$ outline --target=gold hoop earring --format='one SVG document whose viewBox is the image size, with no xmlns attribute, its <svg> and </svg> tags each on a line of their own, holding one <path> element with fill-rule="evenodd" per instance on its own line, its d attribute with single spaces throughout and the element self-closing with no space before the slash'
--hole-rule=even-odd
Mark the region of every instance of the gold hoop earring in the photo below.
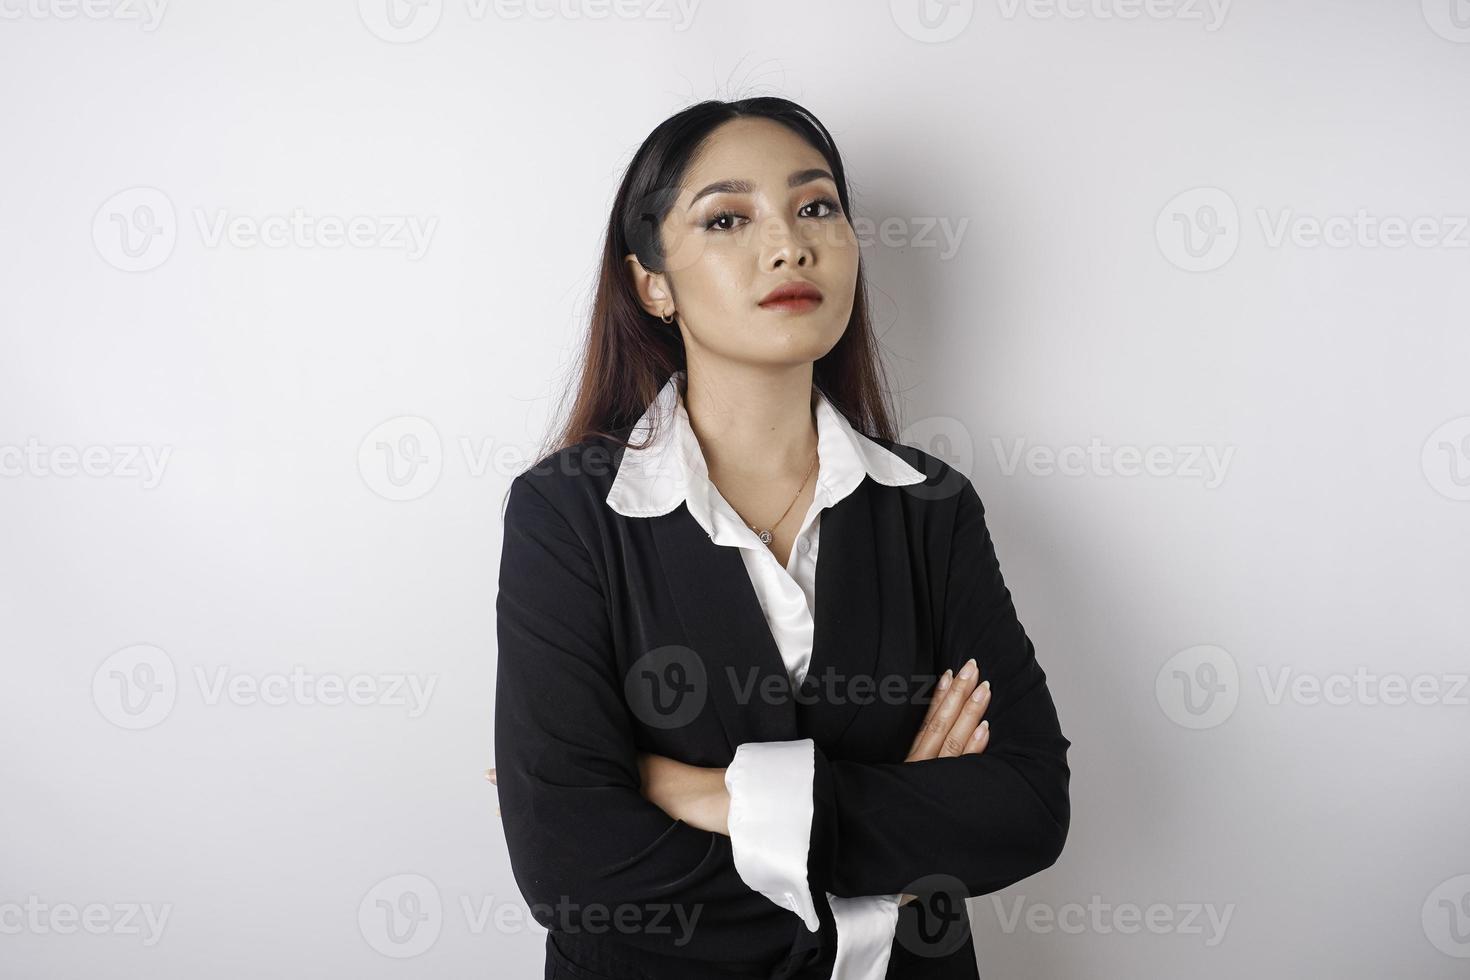
<svg viewBox="0 0 1470 980">
<path fill-rule="evenodd" d="M 674 318 L 673 314 L 664 314 L 659 317 L 666 324 L 671 324 L 674 322 Z"/>
</svg>

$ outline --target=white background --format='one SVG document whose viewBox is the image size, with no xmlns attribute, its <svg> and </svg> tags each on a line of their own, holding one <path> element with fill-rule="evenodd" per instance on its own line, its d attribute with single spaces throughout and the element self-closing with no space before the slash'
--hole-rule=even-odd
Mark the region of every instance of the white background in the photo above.
<svg viewBox="0 0 1470 980">
<path fill-rule="evenodd" d="M 783 94 L 818 113 L 845 153 L 857 217 L 892 229 L 863 253 L 909 441 L 948 454 L 980 488 L 1005 573 L 1072 740 L 1074 823 L 1059 864 L 971 907 L 985 977 L 1462 977 L 1470 962 L 1470 783 L 1465 778 L 1470 502 L 1470 193 L 1470 4 L 1352 0 L 1193 2 L 956 3 L 921 21 L 912 3 L 762 2 L 524 8 L 444 0 L 387 19 L 383 2 L 170 3 L 158 20 L 141 7 L 0 0 L 0 340 L 0 736 L 0 974 L 18 977 L 540 977 L 543 935 L 515 890 L 489 784 L 501 496 L 546 431 L 584 328 L 601 238 L 621 168 L 659 120 L 699 98 Z M 273 246 L 248 234 L 298 210 L 317 231 Z M 330 222 L 357 218 L 364 240 L 331 247 Z M 1113 465 L 1156 447 L 1155 471 L 1120 475 Z M 360 703 L 321 704 L 332 683 L 362 685 Z M 406 221 L 429 231 L 416 251 L 393 229 Z M 1382 703 L 1417 682 L 1424 703 Z M 1417 218 L 1420 242 L 1384 244 Z M 1188 457 L 1208 450 L 1227 462 L 1214 473 Z M 270 696 L 297 667 L 311 683 Z M 1069 471 L 1046 465 L 1047 452 L 1083 460 Z"/>
</svg>

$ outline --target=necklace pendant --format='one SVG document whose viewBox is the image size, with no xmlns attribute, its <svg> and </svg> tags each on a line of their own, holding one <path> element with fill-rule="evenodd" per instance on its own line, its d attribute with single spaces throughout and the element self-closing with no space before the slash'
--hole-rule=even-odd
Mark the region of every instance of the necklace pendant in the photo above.
<svg viewBox="0 0 1470 980">
<path fill-rule="evenodd" d="M 773 537 L 772 531 L 768 529 L 763 530 L 759 530 L 758 533 L 759 540 L 764 544 L 768 544 L 772 541 Z"/>
</svg>

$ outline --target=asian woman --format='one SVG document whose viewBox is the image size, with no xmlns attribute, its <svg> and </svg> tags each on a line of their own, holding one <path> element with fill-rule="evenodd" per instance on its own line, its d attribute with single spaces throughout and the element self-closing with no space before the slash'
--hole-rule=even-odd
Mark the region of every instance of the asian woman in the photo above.
<svg viewBox="0 0 1470 980">
<path fill-rule="evenodd" d="M 1042 669 L 1004 583 L 980 498 L 969 479 L 938 456 L 897 441 L 868 301 L 843 162 L 827 129 L 807 109 L 779 97 L 696 104 L 659 124 L 632 157 L 613 204 L 578 387 L 557 439 L 509 488 L 497 602 L 496 781 L 514 878 L 547 934 L 546 978 L 977 978 L 964 900 L 1001 889 L 1051 866 L 1061 854 L 1070 822 L 1068 749 Z"/>
</svg>

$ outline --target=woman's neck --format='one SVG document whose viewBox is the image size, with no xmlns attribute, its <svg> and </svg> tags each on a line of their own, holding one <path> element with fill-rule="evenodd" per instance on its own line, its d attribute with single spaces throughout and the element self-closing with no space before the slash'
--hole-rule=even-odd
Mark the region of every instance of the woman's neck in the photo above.
<svg viewBox="0 0 1470 980">
<path fill-rule="evenodd" d="M 808 362 L 784 368 L 725 368 L 702 371 L 698 365 L 688 371 L 681 392 L 693 431 L 699 441 L 712 480 L 718 485 L 722 478 L 744 484 L 767 481 L 782 484 L 794 475 L 798 481 L 807 473 L 816 450 L 817 434 L 814 418 L 816 397 L 812 382 L 812 364 Z"/>
</svg>

